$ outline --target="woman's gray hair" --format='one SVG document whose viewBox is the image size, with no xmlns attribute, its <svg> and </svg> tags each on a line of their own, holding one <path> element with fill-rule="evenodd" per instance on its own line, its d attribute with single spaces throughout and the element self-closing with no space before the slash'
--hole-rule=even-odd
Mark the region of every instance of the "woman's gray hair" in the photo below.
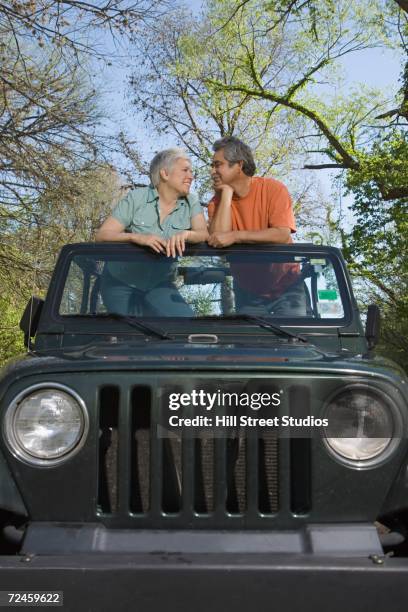
<svg viewBox="0 0 408 612">
<path fill-rule="evenodd" d="M 218 140 L 213 145 L 213 150 L 216 152 L 223 149 L 225 159 L 228 161 L 230 165 L 234 163 L 243 162 L 242 169 L 247 176 L 254 176 L 256 169 L 256 165 L 250 147 L 236 137 L 229 136 Z"/>
<path fill-rule="evenodd" d="M 178 147 L 166 149 L 157 153 L 152 160 L 150 164 L 149 171 L 150 179 L 153 186 L 157 188 L 161 180 L 160 173 L 162 169 L 170 170 L 178 159 L 184 159 L 189 160 L 188 153 L 183 149 Z"/>
</svg>

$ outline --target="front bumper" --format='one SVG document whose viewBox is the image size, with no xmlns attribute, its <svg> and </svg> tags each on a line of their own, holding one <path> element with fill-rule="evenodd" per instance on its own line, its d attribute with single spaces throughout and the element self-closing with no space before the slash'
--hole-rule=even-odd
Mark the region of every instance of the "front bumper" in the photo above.
<svg viewBox="0 0 408 612">
<path fill-rule="evenodd" d="M 63 610 L 76 611 L 135 610 L 143 612 L 165 611 L 170 612 L 247 612 L 251 610 L 276 610 L 280 612 L 323 611 L 343 612 L 346 608 L 354 612 L 405 611 L 408 599 L 408 560 L 377 556 L 353 559 L 328 556 L 278 554 L 240 554 L 164 553 L 157 552 L 148 554 L 87 554 L 52 556 L 0 557 L 0 590 L 13 591 L 63 591 Z"/>
</svg>

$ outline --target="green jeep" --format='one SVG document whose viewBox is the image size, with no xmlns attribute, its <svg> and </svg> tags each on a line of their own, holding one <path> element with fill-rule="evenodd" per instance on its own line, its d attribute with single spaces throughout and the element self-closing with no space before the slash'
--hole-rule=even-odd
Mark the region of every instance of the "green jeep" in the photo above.
<svg viewBox="0 0 408 612">
<path fill-rule="evenodd" d="M 21 320 L 28 353 L 6 367 L 0 382 L 1 427 L 0 500 L 2 527 L 0 562 L 0 591 L 63 592 L 65 610 L 218 610 L 237 612 L 274 606 L 279 610 L 343 610 L 346 602 L 351 610 L 405 610 L 408 585 L 406 545 L 408 497 L 407 378 L 394 363 L 372 355 L 379 331 L 379 309 L 370 306 L 364 332 L 344 261 L 338 249 L 304 244 L 264 246 L 241 245 L 219 250 L 203 245 L 188 246 L 183 257 L 169 258 L 130 244 L 68 244 L 61 251 L 45 301 L 32 297 Z"/>
</svg>

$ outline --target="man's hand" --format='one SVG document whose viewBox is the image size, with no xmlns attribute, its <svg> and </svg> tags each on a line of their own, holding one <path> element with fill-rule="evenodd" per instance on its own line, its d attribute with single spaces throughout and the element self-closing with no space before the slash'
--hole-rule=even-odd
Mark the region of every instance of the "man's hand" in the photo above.
<svg viewBox="0 0 408 612">
<path fill-rule="evenodd" d="M 230 185 L 221 183 L 216 188 L 222 192 L 222 196 L 226 196 L 227 201 L 233 200 L 232 199 L 234 192 L 233 188 Z"/>
<path fill-rule="evenodd" d="M 232 199 L 234 192 L 233 188 L 230 185 L 222 183 L 220 179 L 218 177 L 214 177 L 213 180 L 213 187 L 216 192 L 218 192 L 221 197 L 225 195 L 225 200 L 230 202 Z"/>
<path fill-rule="evenodd" d="M 208 244 L 213 247 L 222 248 L 227 247 L 235 243 L 237 239 L 236 232 L 234 231 L 230 231 L 226 232 L 216 232 L 211 234 L 208 240 Z"/>
<path fill-rule="evenodd" d="M 139 245 L 151 247 L 150 248 L 154 251 L 158 253 L 165 253 L 166 251 L 167 242 L 165 239 L 153 234 L 132 234 L 134 237 L 133 242 Z"/>
<path fill-rule="evenodd" d="M 190 233 L 188 229 L 174 235 L 167 241 L 166 246 L 166 253 L 167 257 L 176 257 L 177 252 L 181 257 L 185 249 L 185 242 L 188 238 Z"/>
</svg>

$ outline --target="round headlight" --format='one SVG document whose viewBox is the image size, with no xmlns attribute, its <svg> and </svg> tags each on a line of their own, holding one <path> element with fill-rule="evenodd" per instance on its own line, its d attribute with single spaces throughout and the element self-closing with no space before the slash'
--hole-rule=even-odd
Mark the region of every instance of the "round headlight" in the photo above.
<svg viewBox="0 0 408 612">
<path fill-rule="evenodd" d="M 41 465 L 50 465 L 60 462 L 78 450 L 84 441 L 88 428 L 88 417 L 84 402 L 76 393 L 62 385 L 48 385 L 42 384 L 31 388 L 18 395 L 8 408 L 5 419 L 5 435 L 11 449 L 16 455 L 30 463 Z"/>
<path fill-rule="evenodd" d="M 354 465 L 372 465 L 373 461 L 376 463 L 395 448 L 400 431 L 400 420 L 398 410 L 383 394 L 363 387 L 350 388 L 338 393 L 326 406 L 324 417 L 329 421 L 324 431 L 328 447 L 337 456 Z"/>
</svg>

